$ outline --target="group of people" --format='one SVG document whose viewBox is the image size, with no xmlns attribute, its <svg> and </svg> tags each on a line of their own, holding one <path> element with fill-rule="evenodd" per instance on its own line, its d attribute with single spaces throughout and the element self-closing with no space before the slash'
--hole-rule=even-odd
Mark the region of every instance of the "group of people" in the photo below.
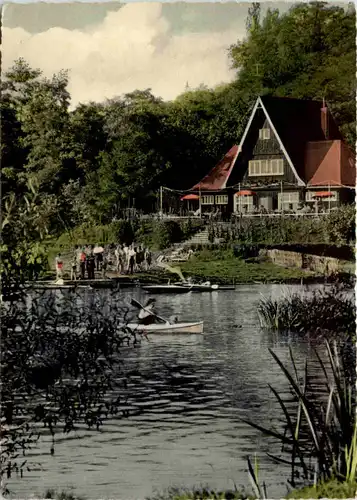
<svg viewBox="0 0 357 500">
<path fill-rule="evenodd" d="M 130 245 L 130 246 L 118 244 L 117 246 L 111 245 L 104 247 L 99 245 L 77 246 L 74 250 L 70 267 L 70 280 L 85 279 L 95 279 L 95 271 L 100 272 L 103 279 L 105 278 L 106 272 L 110 265 L 116 271 L 121 274 L 127 273 L 132 274 L 137 271 L 146 270 L 150 269 L 152 261 L 152 256 L 150 250 L 141 246 Z M 57 280 L 63 278 L 63 258 L 59 252 L 55 258 Z"/>
<path fill-rule="evenodd" d="M 141 246 L 136 246 L 132 245 L 128 246 L 124 245 L 119 245 L 114 249 L 115 263 L 115 268 L 117 272 L 122 273 L 129 272 L 127 273 L 132 274 L 137 271 L 148 270 L 150 269 L 152 261 L 152 256 L 150 250 Z"/>
</svg>

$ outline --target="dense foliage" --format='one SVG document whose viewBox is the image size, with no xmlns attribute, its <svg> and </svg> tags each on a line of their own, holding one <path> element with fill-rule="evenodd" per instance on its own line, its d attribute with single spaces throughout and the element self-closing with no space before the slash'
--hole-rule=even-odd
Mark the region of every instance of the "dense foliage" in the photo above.
<svg viewBox="0 0 357 500">
<path fill-rule="evenodd" d="M 246 38 L 229 48 L 229 56 L 238 73 L 234 82 L 212 89 L 202 87 L 188 91 L 171 102 L 164 102 L 147 90 L 137 90 L 103 103 L 80 104 L 76 109 L 70 109 L 67 72 L 61 72 L 49 79 L 43 77 L 40 70 L 30 68 L 24 60 L 15 61 L 14 67 L 4 74 L 2 85 L 1 118 L 1 145 L 3 194 L 14 192 L 18 195 L 27 191 L 28 180 L 37 180 L 40 196 L 56 197 L 58 218 L 70 228 L 85 222 L 104 224 L 122 216 L 129 207 L 150 211 L 158 208 L 158 187 L 163 185 L 177 189 L 189 189 L 240 138 L 255 99 L 260 94 L 319 99 L 325 97 L 337 121 L 350 144 L 355 145 L 355 13 L 353 5 L 343 8 L 320 2 L 294 5 L 285 14 L 269 9 L 264 19 L 260 19 L 260 7 L 256 3 L 249 11 Z M 58 227 L 56 223 L 48 229 L 54 233 Z"/>
<path fill-rule="evenodd" d="M 56 431 L 69 432 L 78 424 L 99 427 L 107 416 L 118 413 L 118 404 L 125 400 L 124 386 L 112 376 L 120 372 L 120 359 L 117 354 L 122 346 L 135 345 L 141 340 L 125 326 L 127 317 L 136 313 L 130 313 L 129 308 L 116 300 L 111 301 L 92 294 L 86 301 L 75 293 L 63 294 L 39 294 L 25 288 L 27 280 L 45 270 L 47 257 L 44 251 L 48 226 L 56 215 L 56 206 L 51 198 L 40 196 L 33 184 L 28 187 L 31 194 L 17 199 L 13 194 L 4 203 L 1 238 L 1 293 L 0 308 L 1 426 L 0 477 L 2 490 L 4 486 L 3 480 L 14 473 L 22 475 L 34 465 L 27 462 L 26 452 L 35 444 L 41 433 L 53 435 L 51 454 L 54 450 Z M 112 391 L 117 388 L 115 397 Z"/>
<path fill-rule="evenodd" d="M 341 207 L 335 211 L 318 218 L 308 216 L 295 218 L 291 217 L 267 218 L 243 218 L 234 222 L 225 224 L 209 223 L 209 238 L 212 242 L 217 238 L 221 239 L 227 242 L 236 242 L 242 244 L 265 244 L 269 245 L 294 244 L 326 244 L 338 246 L 347 245 L 352 245 L 355 240 L 355 220 L 356 212 L 353 204 Z"/>
</svg>

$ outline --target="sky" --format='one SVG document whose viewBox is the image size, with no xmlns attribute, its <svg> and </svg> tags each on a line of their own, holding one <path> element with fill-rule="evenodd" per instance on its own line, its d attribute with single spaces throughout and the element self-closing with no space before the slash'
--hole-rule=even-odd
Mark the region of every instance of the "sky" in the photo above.
<svg viewBox="0 0 357 500">
<path fill-rule="evenodd" d="M 231 67 L 228 51 L 230 45 L 245 37 L 245 21 L 250 3 L 246 2 L 198 2 L 194 3 L 182 2 L 171 3 L 139 2 L 122 3 L 114 2 L 39 3 L 23 0 L 4 5 L 2 16 L 2 72 L 6 71 L 21 56 L 33 67 L 40 68 L 45 76 L 49 77 L 63 69 L 69 70 L 69 88 L 74 106 L 81 102 L 95 101 L 99 102 L 137 89 L 142 90 L 150 88 L 155 95 L 167 100 L 174 99 L 187 88 L 196 88 L 202 84 L 211 87 L 232 81 L 235 75 Z M 286 2 L 263 2 L 262 13 L 269 7 L 278 8 L 283 13 L 293 4 Z"/>
</svg>

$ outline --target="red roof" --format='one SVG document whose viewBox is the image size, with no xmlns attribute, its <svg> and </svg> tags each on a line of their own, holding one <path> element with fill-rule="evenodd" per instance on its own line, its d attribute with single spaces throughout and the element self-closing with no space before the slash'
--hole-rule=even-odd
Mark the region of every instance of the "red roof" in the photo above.
<svg viewBox="0 0 357 500">
<path fill-rule="evenodd" d="M 306 146 L 305 157 L 305 175 L 306 181 L 309 186 L 355 186 L 356 174 L 355 161 L 352 153 L 346 144 L 339 140 L 325 141 L 308 142 Z"/>
<path fill-rule="evenodd" d="M 191 188 L 192 190 L 213 191 L 220 190 L 225 188 L 228 180 L 237 158 L 239 151 L 239 145 L 234 145 L 223 158 L 201 181 Z"/>
</svg>

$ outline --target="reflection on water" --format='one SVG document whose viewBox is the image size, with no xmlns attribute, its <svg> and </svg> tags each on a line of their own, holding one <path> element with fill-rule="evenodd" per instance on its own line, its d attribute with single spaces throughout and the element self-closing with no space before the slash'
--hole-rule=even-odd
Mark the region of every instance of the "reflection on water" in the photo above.
<svg viewBox="0 0 357 500">
<path fill-rule="evenodd" d="M 14 498 L 43 494 L 46 489 L 71 490 L 88 498 L 112 498 L 141 499 L 170 486 L 195 486 L 208 484 L 216 488 L 232 488 L 236 485 L 248 485 L 246 457 L 257 452 L 261 463 L 261 478 L 266 481 L 270 498 L 285 495 L 289 469 L 270 463 L 264 452 L 279 453 L 279 446 L 242 422 L 240 418 L 251 419 L 260 424 L 269 425 L 280 419 L 280 412 L 266 385 L 271 384 L 281 393 L 287 390 L 284 378 L 267 350 L 272 347 L 284 363 L 289 363 L 289 345 L 292 345 L 300 366 L 306 357 L 313 359 L 313 349 L 306 343 L 291 336 L 279 336 L 260 331 L 256 314 L 260 293 L 278 295 L 288 288 L 275 285 L 241 286 L 234 291 L 156 297 L 160 315 L 167 316 L 174 314 L 184 321 L 204 319 L 204 335 L 152 337 L 138 349 L 126 348 L 122 353 L 124 371 L 136 372 L 129 380 L 122 408 L 130 409 L 134 416 L 126 419 L 115 418 L 107 421 L 99 432 L 81 428 L 69 436 L 58 436 L 55 456 L 49 455 L 48 437 L 44 437 L 39 446 L 28 455 L 31 462 L 42 462 L 22 479 L 12 479 L 9 485 Z M 100 292 L 106 301 L 128 299 L 132 296 L 144 301 L 144 294 L 137 288 L 114 296 L 104 290 Z M 84 289 L 82 299 L 88 303 L 93 292 Z"/>
</svg>

